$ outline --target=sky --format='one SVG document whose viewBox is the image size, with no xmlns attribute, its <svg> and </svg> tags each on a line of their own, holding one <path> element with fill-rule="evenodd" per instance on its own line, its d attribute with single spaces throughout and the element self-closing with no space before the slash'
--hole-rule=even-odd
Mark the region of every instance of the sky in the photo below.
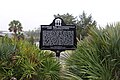
<svg viewBox="0 0 120 80">
<path fill-rule="evenodd" d="M 9 27 L 8 24 L 13 20 L 19 20 L 22 24 L 23 30 L 25 31 L 37 29 L 41 25 L 48 25 L 52 22 L 54 18 L 53 15 L 56 14 L 64 14 L 68 13 L 74 15 L 72 16 L 77 16 L 81 15 L 83 11 L 89 15 L 91 14 L 93 18 L 93 20 L 96 20 L 97 22 L 97 26 L 105 27 L 106 23 L 111 24 L 116 22 L 120 22 L 120 9 L 119 11 L 120 5 L 120 0 L 0 0 L 0 30 L 2 30 L 7 31 Z"/>
</svg>

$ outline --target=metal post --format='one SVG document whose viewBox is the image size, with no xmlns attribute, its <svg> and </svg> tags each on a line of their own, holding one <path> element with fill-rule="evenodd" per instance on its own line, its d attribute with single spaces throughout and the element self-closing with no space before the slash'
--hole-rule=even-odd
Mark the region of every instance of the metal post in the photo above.
<svg viewBox="0 0 120 80">
<path fill-rule="evenodd" d="M 60 55 L 61 51 L 57 50 L 55 51 L 56 55 L 56 58 L 59 63 L 60 61 Z"/>
<path fill-rule="evenodd" d="M 56 57 L 58 57 L 59 59 L 60 55 L 60 51 L 58 49 L 56 52 Z"/>
</svg>

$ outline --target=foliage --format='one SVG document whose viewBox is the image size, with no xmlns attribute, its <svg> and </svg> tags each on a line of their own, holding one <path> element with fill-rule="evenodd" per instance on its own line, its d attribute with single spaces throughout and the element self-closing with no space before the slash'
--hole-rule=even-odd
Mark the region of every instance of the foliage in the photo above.
<svg viewBox="0 0 120 80">
<path fill-rule="evenodd" d="M 37 30 L 33 30 L 25 31 L 25 34 L 29 37 L 31 38 L 28 38 L 28 41 L 31 40 L 32 36 L 35 42 L 39 42 L 40 36 L 40 28 L 35 29 Z"/>
<path fill-rule="evenodd" d="M 82 41 L 79 42 L 77 48 L 77 50 L 68 57 L 67 61 L 66 61 L 69 72 L 75 75 L 77 76 L 75 77 L 80 77 L 84 80 L 120 80 L 120 25 L 119 23 L 115 25 L 108 25 L 106 29 L 102 29 L 92 28 L 89 33 L 89 36 Z"/>
<path fill-rule="evenodd" d="M 55 19 L 57 17 L 61 17 L 64 21 L 66 24 L 76 24 L 77 22 L 77 17 L 75 17 L 71 14 L 68 13 L 61 15 L 60 14 L 54 15 Z"/>
<path fill-rule="evenodd" d="M 83 11 L 82 15 L 79 16 L 79 18 L 80 20 L 77 22 L 77 25 L 78 27 L 77 27 L 78 34 L 77 35 L 81 35 L 82 37 L 81 39 L 85 38 L 86 36 L 88 36 L 87 34 L 88 34 L 89 31 L 91 27 L 96 27 L 96 25 L 97 24 L 95 20 L 92 20 L 92 16 L 91 15 L 87 16 L 87 14 Z M 81 31 L 79 32 L 79 31 Z M 80 33 L 80 34 L 79 34 Z"/>
<path fill-rule="evenodd" d="M 71 14 L 67 13 L 68 14 L 59 15 L 61 14 L 54 15 L 54 17 L 61 17 L 64 21 L 66 24 L 72 24 L 76 25 L 77 29 L 76 28 L 77 32 L 77 38 L 80 39 L 81 38 L 82 40 L 85 36 L 89 36 L 86 34 L 88 34 L 90 27 L 95 27 L 96 25 L 96 21 L 94 20 L 93 22 L 92 17 L 91 15 L 87 16 L 87 14 L 83 11 L 82 15 L 79 16 L 79 18 L 75 17 Z M 80 36 L 81 36 L 81 37 L 80 38 Z"/>
<path fill-rule="evenodd" d="M 84 29 L 90 26 L 94 26 L 95 25 L 96 27 L 96 21 L 94 20 L 93 22 L 92 17 L 91 15 L 87 16 L 87 14 L 83 11 L 82 15 L 79 16 L 80 20 L 78 23 L 80 27 L 84 28 Z"/>
<path fill-rule="evenodd" d="M 14 69 L 12 69 L 14 61 L 13 59 L 15 54 L 16 49 L 16 45 L 15 47 L 11 42 L 12 42 L 10 38 L 9 40 L 7 37 L 5 37 L 1 39 L 0 48 L 0 78 L 1 80 L 5 80 L 6 78 L 6 80 L 10 78 L 11 76 L 12 78 L 13 73 L 12 75 L 12 70 Z"/>
<path fill-rule="evenodd" d="M 21 31 L 22 33 L 22 28 L 23 28 L 21 23 L 17 20 L 14 20 L 10 22 L 9 25 L 10 26 L 9 29 L 10 32 L 14 32 L 14 37 L 15 37 L 19 38 L 17 39 L 24 38 L 23 32 L 22 34 Z"/>
<path fill-rule="evenodd" d="M 10 80 L 10 79 L 15 77 L 16 78 L 18 79 L 16 80 L 59 80 L 60 78 L 60 65 L 58 61 L 54 58 L 52 53 L 46 51 L 42 51 L 38 49 L 39 48 L 35 46 L 24 40 L 16 40 L 15 42 L 15 39 L 10 39 L 6 37 L 3 37 L 2 42 L 1 44 L 0 42 L 0 80 Z"/>
<path fill-rule="evenodd" d="M 26 40 L 31 43 L 33 45 L 34 44 L 34 40 L 33 36 L 29 36 L 31 37 Z"/>
<path fill-rule="evenodd" d="M 80 17 L 75 16 L 75 17 L 71 14 L 68 13 L 64 14 L 61 15 L 61 14 L 54 15 L 55 19 L 57 17 L 61 17 L 64 21 L 65 23 L 71 25 L 71 24 L 74 25 L 72 24 L 76 25 L 77 29 L 76 28 L 77 32 L 77 36 L 80 41 L 80 37 L 82 40 L 86 35 L 87 37 L 87 33 L 89 32 L 90 27 L 96 27 L 96 21 L 94 20 L 92 20 L 92 16 L 91 15 L 87 16 L 88 15 L 84 12 L 83 11 L 82 15 L 78 16 Z M 33 36 L 34 39 L 37 43 L 39 41 L 40 37 L 39 33 L 40 35 L 40 28 L 39 28 L 35 30 L 31 30 L 30 32 L 30 30 L 25 32 L 29 37 Z"/>
</svg>

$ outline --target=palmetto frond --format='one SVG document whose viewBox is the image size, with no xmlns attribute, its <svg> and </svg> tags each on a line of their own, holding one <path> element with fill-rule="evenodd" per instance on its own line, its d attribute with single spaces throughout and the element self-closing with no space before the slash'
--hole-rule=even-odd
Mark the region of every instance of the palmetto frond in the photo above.
<svg viewBox="0 0 120 80">
<path fill-rule="evenodd" d="M 84 40 L 79 42 L 78 45 L 77 50 L 71 55 L 70 56 L 67 61 L 69 69 L 69 71 L 73 73 L 74 75 L 79 76 L 83 79 L 100 80 L 119 80 L 120 78 L 120 24 L 114 24 L 116 25 L 111 25 L 106 28 L 107 29 L 102 29 L 92 28 L 89 33 L 89 36 L 84 39 Z"/>
</svg>

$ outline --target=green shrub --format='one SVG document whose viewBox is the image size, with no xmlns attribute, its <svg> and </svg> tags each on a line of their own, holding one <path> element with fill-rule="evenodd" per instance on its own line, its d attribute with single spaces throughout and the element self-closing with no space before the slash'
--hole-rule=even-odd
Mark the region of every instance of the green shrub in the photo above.
<svg viewBox="0 0 120 80">
<path fill-rule="evenodd" d="M 6 37 L 2 38 L 1 37 L 0 50 L 0 80 L 6 80 L 10 78 L 11 76 L 12 78 L 13 73 L 12 75 L 13 68 L 12 70 L 13 65 L 12 58 L 15 54 L 16 50 L 16 45 L 15 47 L 12 43 L 11 44 L 12 40 Z"/>
<path fill-rule="evenodd" d="M 59 62 L 53 57 L 53 54 L 47 51 L 38 50 L 40 49 L 34 45 L 33 45 L 28 42 L 24 40 L 20 40 L 10 39 L 6 37 L 5 36 L 2 40 L 2 43 L 0 43 L 0 80 L 9 80 L 14 77 L 18 79 L 16 80 L 59 80 L 60 78 L 59 79 L 60 66 Z"/>
<path fill-rule="evenodd" d="M 99 29 L 95 28 L 90 30 L 89 35 L 87 38 L 82 41 L 79 42 L 77 48 L 77 50 L 73 53 L 70 56 L 66 61 L 68 69 L 73 75 L 80 77 L 84 80 L 120 80 L 120 25 L 119 23 L 115 25 L 106 26 L 108 27 L 105 29 Z"/>
</svg>

